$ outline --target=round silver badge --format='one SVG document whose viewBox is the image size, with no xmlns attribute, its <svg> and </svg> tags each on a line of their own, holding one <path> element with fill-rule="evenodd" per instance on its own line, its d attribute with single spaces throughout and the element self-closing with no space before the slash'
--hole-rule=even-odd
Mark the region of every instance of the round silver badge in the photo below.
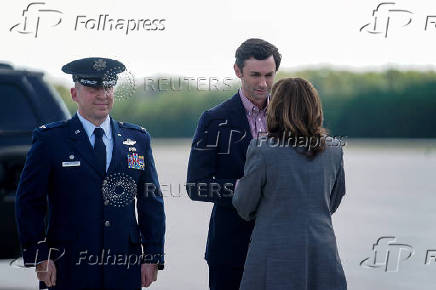
<svg viewBox="0 0 436 290">
<path fill-rule="evenodd" d="M 126 100 L 133 96 L 136 91 L 135 78 L 132 72 L 126 70 L 118 74 L 119 67 L 115 67 L 106 71 L 103 78 L 103 84 L 108 90 L 113 92 L 114 99 L 119 100 Z"/>
<path fill-rule="evenodd" d="M 103 183 L 102 189 L 103 199 L 106 205 L 117 207 L 122 207 L 126 206 L 133 201 L 137 193 L 137 187 L 136 183 L 133 178 L 126 174 L 122 173 L 116 173 L 110 175 L 106 177 Z"/>
</svg>

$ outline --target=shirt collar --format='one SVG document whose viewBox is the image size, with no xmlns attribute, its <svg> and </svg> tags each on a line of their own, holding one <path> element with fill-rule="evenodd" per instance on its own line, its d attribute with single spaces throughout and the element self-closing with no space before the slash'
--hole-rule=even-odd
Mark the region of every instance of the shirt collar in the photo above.
<svg viewBox="0 0 436 290">
<path fill-rule="evenodd" d="M 88 136 L 88 138 L 90 138 L 94 132 L 96 126 L 82 116 L 80 115 L 79 111 L 77 111 L 77 115 Z M 108 115 L 104 122 L 99 126 L 99 127 L 103 129 L 104 133 L 109 140 L 113 139 L 112 138 L 110 122 L 110 118 L 109 115 Z"/>
<path fill-rule="evenodd" d="M 243 93 L 242 89 L 243 88 L 239 89 L 239 93 L 241 100 L 246 112 L 249 113 L 253 112 L 254 111 L 259 111 L 266 112 L 266 109 L 269 103 L 270 97 L 268 94 L 267 100 L 267 104 L 264 109 L 259 109 L 256 105 L 252 103 L 252 101 L 247 98 Z"/>
</svg>

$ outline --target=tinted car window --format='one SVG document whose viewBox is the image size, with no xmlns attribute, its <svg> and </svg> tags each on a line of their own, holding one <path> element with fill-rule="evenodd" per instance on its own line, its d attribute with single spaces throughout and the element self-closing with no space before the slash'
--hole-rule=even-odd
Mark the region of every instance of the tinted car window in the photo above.
<svg viewBox="0 0 436 290">
<path fill-rule="evenodd" d="M 37 125 L 37 120 L 35 116 L 30 103 L 27 97 L 22 89 L 13 84 L 4 83 L 0 83 L 0 131 L 15 131 L 30 130 L 34 129 Z"/>
</svg>

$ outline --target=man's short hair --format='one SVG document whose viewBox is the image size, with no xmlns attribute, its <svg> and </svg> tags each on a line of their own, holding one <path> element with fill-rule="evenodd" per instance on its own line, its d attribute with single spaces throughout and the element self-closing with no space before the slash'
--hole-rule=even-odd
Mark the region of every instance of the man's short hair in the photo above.
<svg viewBox="0 0 436 290">
<path fill-rule="evenodd" d="M 236 59 L 235 63 L 239 68 L 242 72 L 244 65 L 245 60 L 252 58 L 252 57 L 257 60 L 264 60 L 268 58 L 272 55 L 275 61 L 276 67 L 276 72 L 280 65 L 281 59 L 281 55 L 278 51 L 277 47 L 270 43 L 264 40 L 256 38 L 252 38 L 247 40 L 240 45 L 236 51 L 235 55 Z"/>
</svg>

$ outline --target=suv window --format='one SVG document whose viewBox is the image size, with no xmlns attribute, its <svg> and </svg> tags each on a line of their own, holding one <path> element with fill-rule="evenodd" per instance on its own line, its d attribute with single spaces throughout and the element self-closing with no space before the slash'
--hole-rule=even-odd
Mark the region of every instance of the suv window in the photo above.
<svg viewBox="0 0 436 290">
<path fill-rule="evenodd" d="M 28 98 L 23 90 L 14 84 L 6 83 L 0 83 L 0 96 L 1 100 L 0 113 L 0 131 L 24 131 L 33 130 L 37 125 L 37 121 Z"/>
</svg>

